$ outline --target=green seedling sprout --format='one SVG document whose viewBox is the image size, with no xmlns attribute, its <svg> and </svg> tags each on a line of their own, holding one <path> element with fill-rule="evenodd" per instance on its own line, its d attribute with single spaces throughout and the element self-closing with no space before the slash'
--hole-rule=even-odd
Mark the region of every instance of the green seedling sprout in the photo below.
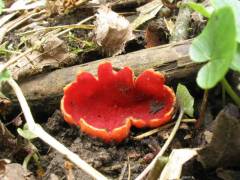
<svg viewBox="0 0 240 180">
<path fill-rule="evenodd" d="M 27 140 L 28 144 L 28 146 L 30 150 L 29 154 L 24 158 L 23 165 L 24 168 L 27 169 L 29 162 L 31 159 L 32 157 L 35 162 L 38 168 L 38 169 L 42 169 L 41 165 L 40 164 L 39 158 L 40 156 L 36 147 L 32 144 L 31 140 L 32 140 L 38 137 L 39 136 L 37 136 L 29 130 L 28 125 L 26 124 L 22 127 L 24 128 L 18 128 L 17 130 L 18 134 Z"/>
</svg>

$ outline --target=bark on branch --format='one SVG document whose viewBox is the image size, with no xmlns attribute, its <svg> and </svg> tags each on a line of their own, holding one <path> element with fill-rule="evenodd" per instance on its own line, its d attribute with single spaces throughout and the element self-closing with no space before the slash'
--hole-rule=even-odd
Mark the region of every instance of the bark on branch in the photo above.
<svg viewBox="0 0 240 180">
<path fill-rule="evenodd" d="M 138 51 L 124 55 L 108 58 L 88 63 L 65 68 L 53 71 L 53 72 L 38 75 L 25 80 L 19 83 L 20 86 L 28 102 L 33 109 L 36 108 L 41 111 L 47 112 L 53 108 L 55 108 L 59 106 L 60 99 L 63 93 L 63 87 L 74 80 L 77 72 L 82 71 L 87 71 L 92 73 L 96 75 L 98 64 L 102 62 L 107 60 L 111 62 L 116 69 L 121 67 L 127 66 L 131 67 L 134 71 L 136 75 L 140 73 L 146 69 L 152 68 L 158 71 L 165 73 L 168 83 L 173 79 L 183 78 L 193 74 L 199 69 L 200 65 L 195 63 L 191 61 L 188 55 L 189 47 L 191 43 L 191 40 L 187 40 L 185 41 L 179 42 Z M 4 91 L 8 96 L 14 100 L 16 99 L 14 93 L 6 89 L 2 91 Z"/>
</svg>

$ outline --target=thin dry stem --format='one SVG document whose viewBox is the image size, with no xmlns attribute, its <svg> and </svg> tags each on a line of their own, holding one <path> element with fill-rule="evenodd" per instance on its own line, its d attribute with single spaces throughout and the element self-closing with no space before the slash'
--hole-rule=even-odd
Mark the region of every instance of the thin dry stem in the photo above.
<svg viewBox="0 0 240 180">
<path fill-rule="evenodd" d="M 107 178 L 84 161 L 76 154 L 71 151 L 46 132 L 40 125 L 36 124 L 31 113 L 30 109 L 24 96 L 20 88 L 16 82 L 11 78 L 8 82 L 11 86 L 16 94 L 26 120 L 28 125 L 29 129 L 41 139 L 55 149 L 65 156 L 71 161 L 76 164 L 76 165 L 87 173 L 94 178 L 101 180 L 107 180 Z"/>
<path fill-rule="evenodd" d="M 195 128 L 200 128 L 202 124 L 204 121 L 207 107 L 208 97 L 208 90 L 205 90 L 204 92 L 203 99 L 200 109 L 200 113 L 198 121 L 197 121 L 195 126 L 197 127 Z"/>
<path fill-rule="evenodd" d="M 27 31 L 22 33 L 17 34 L 20 35 L 26 35 L 42 31 L 46 31 L 58 29 L 76 29 L 76 28 L 80 29 L 91 30 L 95 28 L 95 26 L 94 25 L 90 25 L 86 24 L 88 25 L 78 24 L 72 24 L 70 25 L 63 25 L 48 27 L 41 28 Z"/>
<path fill-rule="evenodd" d="M 88 22 L 88 21 L 93 19 L 94 17 L 95 19 L 95 14 L 94 16 L 90 16 L 90 17 L 84 19 L 75 25 L 80 25 L 86 22 Z M 65 30 L 61 32 L 60 31 L 57 35 L 56 33 L 56 37 L 58 37 L 68 32 L 74 28 L 69 28 Z"/>
<path fill-rule="evenodd" d="M 129 159 L 129 155 L 128 158 L 128 180 L 132 179 L 131 178 L 131 167 Z"/>
<path fill-rule="evenodd" d="M 135 180 L 142 180 L 154 166 L 157 160 L 158 159 L 163 155 L 172 141 L 176 133 L 179 128 L 184 112 L 185 111 L 181 110 L 180 111 L 178 118 L 174 127 L 169 137 L 163 146 L 160 151 L 155 157 L 152 161 L 144 170 Z"/>
<path fill-rule="evenodd" d="M 125 162 L 120 175 L 118 179 L 119 180 L 123 180 L 124 176 L 125 173 L 127 168 L 128 164 L 129 163 Z"/>
<path fill-rule="evenodd" d="M 137 136 L 133 137 L 134 140 L 140 140 L 147 137 L 159 132 L 160 131 L 165 130 L 163 129 L 167 129 L 174 125 L 176 122 L 172 122 L 172 123 L 167 124 L 163 126 L 150 130 L 144 133 Z M 195 123 L 196 121 L 196 119 L 183 119 L 182 118 L 181 123 Z"/>
<path fill-rule="evenodd" d="M 162 130 L 167 129 L 174 125 L 176 123 L 173 122 L 168 124 L 167 124 L 163 126 L 150 130 L 144 133 L 137 136 L 133 137 L 134 140 L 140 140 L 144 138 L 148 137 L 156 133 L 157 133 Z"/>
</svg>

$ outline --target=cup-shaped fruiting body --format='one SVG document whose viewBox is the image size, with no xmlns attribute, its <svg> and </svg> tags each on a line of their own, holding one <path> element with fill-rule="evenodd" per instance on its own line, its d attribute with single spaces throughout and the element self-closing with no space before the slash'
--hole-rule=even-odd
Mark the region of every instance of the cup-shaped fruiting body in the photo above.
<svg viewBox="0 0 240 180">
<path fill-rule="evenodd" d="M 81 130 L 91 136 L 100 138 L 107 142 L 113 141 L 120 142 L 128 136 L 131 126 L 132 125 L 139 128 L 148 127 L 157 127 L 171 120 L 173 114 L 176 101 L 175 95 L 172 89 L 165 85 L 164 86 L 165 79 L 163 75 L 153 70 L 146 70 L 136 78 L 135 78 L 132 70 L 128 66 L 117 72 L 112 69 L 112 65 L 108 62 L 104 62 L 98 66 L 98 78 L 87 72 L 80 72 L 77 76 L 76 80 L 64 88 L 64 95 L 61 101 L 61 109 L 65 119 L 68 123 L 80 126 Z"/>
</svg>

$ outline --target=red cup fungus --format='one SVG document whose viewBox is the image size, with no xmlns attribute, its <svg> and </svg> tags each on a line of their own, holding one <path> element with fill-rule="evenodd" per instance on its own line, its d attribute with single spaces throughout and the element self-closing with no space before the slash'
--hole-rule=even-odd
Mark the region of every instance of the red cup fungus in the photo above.
<svg viewBox="0 0 240 180">
<path fill-rule="evenodd" d="M 125 67 L 121 70 L 117 72 L 112 69 L 112 65 L 108 62 L 104 62 L 99 65 L 98 70 L 98 78 L 87 72 L 80 72 L 77 76 L 76 80 L 64 88 L 64 95 L 61 101 L 61 110 L 64 116 L 64 118 L 68 123 L 80 126 L 81 130 L 82 131 L 91 136 L 100 138 L 107 142 L 113 141 L 120 142 L 128 136 L 130 129 L 132 125 L 138 128 L 149 127 L 157 127 L 162 125 L 171 120 L 174 110 L 176 99 L 175 95 L 172 89 L 165 85 L 164 86 L 165 79 L 163 75 L 153 70 L 146 70 L 135 79 L 133 72 L 129 67 Z"/>
</svg>

